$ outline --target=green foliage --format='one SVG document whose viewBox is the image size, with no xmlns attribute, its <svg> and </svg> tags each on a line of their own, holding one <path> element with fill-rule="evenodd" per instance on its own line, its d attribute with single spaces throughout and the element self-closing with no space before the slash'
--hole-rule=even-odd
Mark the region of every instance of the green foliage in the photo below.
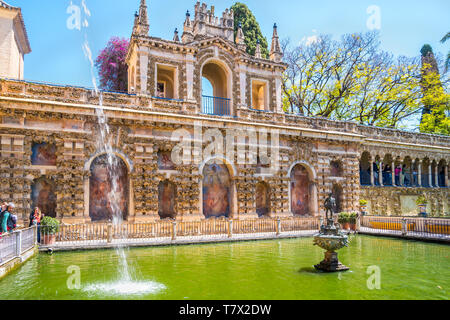
<svg viewBox="0 0 450 320">
<path fill-rule="evenodd" d="M 432 66 L 427 63 L 425 63 L 422 68 L 423 69 L 421 83 L 423 95 L 422 100 L 423 105 L 430 111 L 424 112 L 420 126 L 420 131 L 424 133 L 440 134 L 445 135 L 450 135 L 450 118 L 448 115 L 450 111 L 450 96 L 444 89 L 438 72 L 432 70 Z"/>
<path fill-rule="evenodd" d="M 250 9 L 243 3 L 237 2 L 231 8 L 234 13 L 234 33 L 235 37 L 236 37 L 239 24 L 241 24 L 245 38 L 245 42 L 247 46 L 247 53 L 251 55 L 255 55 L 257 41 L 259 40 L 260 42 L 262 57 L 267 59 L 269 56 L 268 44 L 267 40 L 263 35 L 260 28 L 259 24 Z"/>
<path fill-rule="evenodd" d="M 423 57 L 427 56 L 429 52 L 433 53 L 432 48 L 429 44 L 425 44 L 422 48 L 421 51 L 420 51 Z"/>
<path fill-rule="evenodd" d="M 60 230 L 60 223 L 57 219 L 47 216 L 46 216 L 42 219 L 41 224 L 42 231 L 44 234 L 53 235 L 59 232 Z"/>
<path fill-rule="evenodd" d="M 351 224 L 356 224 L 357 218 L 357 213 L 355 212 L 353 212 L 349 214 L 348 217 L 348 222 Z"/>
<path fill-rule="evenodd" d="M 449 67 L 450 67 L 450 51 L 447 55 L 445 63 L 445 72 L 447 72 Z M 446 32 L 448 33 L 441 39 L 441 43 L 445 43 L 446 41 L 450 39 L 450 32 Z"/>
<path fill-rule="evenodd" d="M 366 206 L 368 203 L 368 201 L 364 199 L 360 199 L 359 203 L 360 203 L 361 206 Z"/>
<path fill-rule="evenodd" d="M 305 116 L 322 117 L 336 120 L 355 121 L 361 124 L 394 128 L 399 128 L 402 123 L 418 113 L 422 110 L 420 77 L 420 65 L 417 60 L 404 57 L 394 58 L 392 54 L 380 50 L 378 33 L 370 32 L 362 34 L 351 34 L 345 35 L 339 40 L 333 40 L 331 36 L 321 35 L 312 43 L 304 43 L 292 49 L 287 48 L 283 59 L 289 64 L 283 78 L 283 95 L 284 111 L 291 113 L 297 113 Z"/>
<path fill-rule="evenodd" d="M 422 195 L 418 197 L 416 201 L 416 204 L 420 206 L 421 205 L 425 205 L 429 202 L 428 201 L 425 196 Z"/>
<path fill-rule="evenodd" d="M 346 212 L 341 212 L 340 214 L 339 212 L 338 219 L 338 223 L 342 224 L 350 222 L 350 214 Z"/>
</svg>

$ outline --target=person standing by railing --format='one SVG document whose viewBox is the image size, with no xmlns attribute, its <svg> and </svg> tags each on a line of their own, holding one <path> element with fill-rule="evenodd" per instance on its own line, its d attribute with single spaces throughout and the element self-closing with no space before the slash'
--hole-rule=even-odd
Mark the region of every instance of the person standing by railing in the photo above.
<svg viewBox="0 0 450 320">
<path fill-rule="evenodd" d="M 30 227 L 36 225 L 37 227 L 37 241 L 39 244 L 40 240 L 40 229 L 41 213 L 40 209 L 37 207 L 36 206 L 34 210 L 30 215 Z"/>
<path fill-rule="evenodd" d="M 3 202 L 1 206 L 0 215 L 0 238 L 1 240 L 1 236 L 3 232 L 3 231 L 1 223 L 3 220 L 3 215 L 7 208 L 7 203 L 5 202 Z"/>
<path fill-rule="evenodd" d="M 9 231 L 8 228 L 8 221 L 10 217 L 11 213 L 11 212 L 15 207 L 16 206 L 12 203 L 8 203 L 6 207 L 6 210 L 2 211 L 1 216 L 1 220 L 0 218 L 1 224 L 1 229 L 2 233 L 6 233 Z M 2 207 L 3 209 L 3 204 Z"/>
</svg>

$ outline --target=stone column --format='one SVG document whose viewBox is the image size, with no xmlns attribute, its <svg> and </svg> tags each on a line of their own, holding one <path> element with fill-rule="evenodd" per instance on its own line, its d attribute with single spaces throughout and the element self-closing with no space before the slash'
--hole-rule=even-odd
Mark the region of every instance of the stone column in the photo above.
<svg viewBox="0 0 450 320">
<path fill-rule="evenodd" d="M 422 187 L 422 178 L 421 173 L 422 175 L 422 161 L 419 160 L 418 163 L 418 171 L 417 169 L 418 177 L 418 186 L 421 187 Z"/>
<path fill-rule="evenodd" d="M 439 166 L 438 163 L 435 167 L 435 187 L 439 187 L 439 179 L 438 170 Z"/>
<path fill-rule="evenodd" d="M 445 183 L 445 187 L 449 187 L 448 171 L 448 165 L 445 165 L 445 171 L 444 169 L 445 173 L 444 172 L 445 176 L 444 179 Z"/>
<path fill-rule="evenodd" d="M 383 166 L 383 162 L 381 161 L 380 160 L 379 167 L 379 183 L 382 188 L 383 184 L 383 169 L 382 171 Z"/>
<path fill-rule="evenodd" d="M 374 172 L 373 167 L 374 163 L 373 161 L 369 161 L 370 169 L 370 182 L 371 186 L 374 186 L 375 185 L 374 180 Z"/>
<path fill-rule="evenodd" d="M 391 176 L 392 182 L 392 186 L 396 186 L 395 181 L 395 161 L 392 161 L 391 170 Z"/>
<path fill-rule="evenodd" d="M 432 166 L 430 162 L 428 169 L 428 175 L 429 187 L 432 187 Z"/>
</svg>

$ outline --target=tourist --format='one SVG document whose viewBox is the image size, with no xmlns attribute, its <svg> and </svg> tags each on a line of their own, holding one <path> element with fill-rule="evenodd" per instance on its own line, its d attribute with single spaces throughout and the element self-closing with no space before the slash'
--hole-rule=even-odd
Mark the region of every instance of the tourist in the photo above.
<svg viewBox="0 0 450 320">
<path fill-rule="evenodd" d="M 2 226 L 1 223 L 3 220 L 3 213 L 6 211 L 7 207 L 7 203 L 5 202 L 3 202 L 1 206 L 0 215 L 0 237 L 3 232 Z"/>
<path fill-rule="evenodd" d="M 13 232 L 15 228 L 16 230 L 17 224 L 17 215 L 16 215 L 12 212 L 15 207 L 14 203 L 10 203 L 8 210 L 10 214 L 7 221 L 7 226 L 8 232 Z"/>
<path fill-rule="evenodd" d="M 6 205 L 6 210 L 1 213 L 1 229 L 2 233 L 6 233 L 9 231 L 8 228 L 8 219 L 10 222 L 10 218 L 11 212 L 15 207 L 16 206 L 12 203 L 10 203 Z"/>
<path fill-rule="evenodd" d="M 379 185 L 379 167 L 378 162 L 374 162 L 373 165 L 374 180 L 374 184 L 377 185 Z"/>
<path fill-rule="evenodd" d="M 397 165 L 394 170 L 395 178 L 395 184 L 396 186 L 400 186 L 402 185 L 400 180 L 400 176 L 402 172 L 402 169 L 400 165 Z"/>
<path fill-rule="evenodd" d="M 33 226 L 37 226 L 37 242 L 40 243 L 40 234 L 41 210 L 37 207 L 36 206 L 34 210 L 30 215 L 30 227 Z"/>
</svg>

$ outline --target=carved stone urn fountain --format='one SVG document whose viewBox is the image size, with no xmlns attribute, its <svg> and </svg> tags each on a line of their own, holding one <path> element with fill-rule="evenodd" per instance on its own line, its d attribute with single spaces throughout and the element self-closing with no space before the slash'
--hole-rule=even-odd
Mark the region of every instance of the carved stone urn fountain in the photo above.
<svg viewBox="0 0 450 320">
<path fill-rule="evenodd" d="M 315 269 L 327 272 L 336 272 L 349 270 L 349 268 L 339 262 L 338 255 L 336 251 L 348 245 L 348 239 L 347 235 L 343 234 L 340 230 L 339 226 L 335 226 L 333 219 L 327 219 L 326 225 L 322 225 L 321 228 L 320 233 L 314 236 L 314 244 L 326 250 L 325 255 L 325 259 L 314 267 L 317 268 Z"/>
</svg>

